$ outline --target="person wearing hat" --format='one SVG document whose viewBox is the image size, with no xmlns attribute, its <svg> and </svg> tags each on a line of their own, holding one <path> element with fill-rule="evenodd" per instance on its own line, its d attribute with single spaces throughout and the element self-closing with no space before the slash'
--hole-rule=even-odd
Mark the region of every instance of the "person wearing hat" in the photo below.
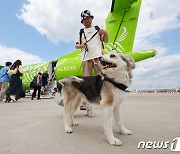
<svg viewBox="0 0 180 154">
<path fill-rule="evenodd" d="M 92 21 L 94 18 L 93 14 L 92 16 L 89 10 L 84 10 L 86 11 L 81 12 L 81 22 L 84 26 L 84 28 L 79 31 L 76 38 L 76 43 L 75 47 L 79 49 L 81 49 L 81 58 L 82 64 L 83 76 L 92 76 L 92 75 L 93 68 L 96 74 L 96 75 L 100 75 L 100 73 L 98 69 L 95 65 L 95 63 L 97 64 L 100 69 L 101 67 L 99 60 L 99 56 L 100 58 L 103 54 L 103 42 L 108 42 L 108 36 L 106 31 L 102 29 L 101 29 L 97 26 L 92 26 Z"/>
<path fill-rule="evenodd" d="M 98 64 L 99 64 L 99 62 L 98 58 L 102 56 L 103 54 L 103 49 L 102 42 L 108 42 L 108 36 L 106 31 L 102 29 L 101 29 L 97 26 L 92 26 L 92 21 L 94 18 L 93 14 L 92 16 L 89 10 L 86 10 L 81 13 L 81 22 L 84 26 L 84 28 L 79 31 L 81 32 L 78 32 L 76 40 L 76 48 L 80 48 L 82 50 L 81 54 L 82 66 L 83 72 L 83 76 L 91 76 L 92 74 L 92 72 L 93 68 L 96 74 L 96 75 L 100 75 L 100 73 L 94 64 L 94 62 Z M 99 66 L 100 68 L 100 65 Z"/>
</svg>

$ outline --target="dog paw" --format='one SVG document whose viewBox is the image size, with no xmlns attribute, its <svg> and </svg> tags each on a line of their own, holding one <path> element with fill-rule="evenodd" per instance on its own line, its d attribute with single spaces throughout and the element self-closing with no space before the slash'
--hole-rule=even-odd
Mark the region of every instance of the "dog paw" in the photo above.
<svg viewBox="0 0 180 154">
<path fill-rule="evenodd" d="M 114 137 L 114 138 L 108 140 L 109 144 L 111 145 L 118 146 L 122 145 L 122 142 L 118 139 Z"/>
<path fill-rule="evenodd" d="M 93 118 L 93 114 L 86 114 L 84 115 L 90 117 L 88 118 Z"/>
<path fill-rule="evenodd" d="M 78 122 L 74 122 L 70 125 L 74 126 L 78 126 Z"/>
<path fill-rule="evenodd" d="M 87 116 L 90 118 L 93 118 L 93 115 L 91 114 Z"/>
<path fill-rule="evenodd" d="M 132 135 L 132 131 L 131 131 L 127 129 L 123 129 L 121 132 L 121 134 L 126 135 Z"/>
<path fill-rule="evenodd" d="M 65 129 L 66 133 L 72 133 L 73 132 L 72 128 L 68 127 L 66 128 Z"/>
</svg>

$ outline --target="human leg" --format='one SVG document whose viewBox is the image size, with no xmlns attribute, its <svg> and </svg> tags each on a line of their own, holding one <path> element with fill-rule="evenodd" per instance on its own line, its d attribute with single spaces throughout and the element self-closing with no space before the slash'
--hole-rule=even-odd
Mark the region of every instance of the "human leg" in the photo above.
<svg viewBox="0 0 180 154">
<path fill-rule="evenodd" d="M 93 67 L 96 75 L 101 75 L 101 72 L 99 71 L 102 70 L 102 67 L 101 64 L 100 64 L 99 59 L 97 58 L 94 59 Z M 96 65 L 95 65 L 96 62 Z M 101 69 L 99 70 L 99 69 Z M 97 67 L 98 67 L 98 68 Z"/>
<path fill-rule="evenodd" d="M 36 99 L 40 99 L 41 87 L 42 86 L 38 86 L 37 88 L 38 92 L 38 98 Z"/>
<path fill-rule="evenodd" d="M 83 76 L 92 76 L 92 67 L 93 65 L 92 60 L 89 60 L 82 62 L 83 74 Z"/>
<path fill-rule="evenodd" d="M 34 100 L 32 99 L 36 97 L 37 87 L 38 86 L 34 86 L 34 89 L 32 94 L 32 98 L 30 99 Z"/>
<path fill-rule="evenodd" d="M 3 82 L 1 83 L 0 84 L 0 90 L 1 88 L 0 93 L 0 101 L 2 101 L 5 95 L 7 87 L 8 87 L 8 82 Z"/>
<path fill-rule="evenodd" d="M 82 62 L 83 74 L 83 76 L 92 76 L 93 60 L 92 62 L 92 60 L 89 60 Z M 86 104 L 85 106 L 86 102 L 83 102 L 80 106 L 80 110 L 86 110 L 86 106 L 85 108 Z"/>
</svg>

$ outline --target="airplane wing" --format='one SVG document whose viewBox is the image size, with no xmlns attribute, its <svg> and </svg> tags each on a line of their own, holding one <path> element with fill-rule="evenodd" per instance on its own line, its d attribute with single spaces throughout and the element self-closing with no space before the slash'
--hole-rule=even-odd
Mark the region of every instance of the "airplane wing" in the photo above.
<svg viewBox="0 0 180 154">
<path fill-rule="evenodd" d="M 129 55 L 133 57 L 135 62 L 138 62 L 143 60 L 146 59 L 153 57 L 156 55 L 156 50 L 152 49 L 150 50 L 143 50 L 135 52 L 126 52 L 125 54 Z"/>
</svg>

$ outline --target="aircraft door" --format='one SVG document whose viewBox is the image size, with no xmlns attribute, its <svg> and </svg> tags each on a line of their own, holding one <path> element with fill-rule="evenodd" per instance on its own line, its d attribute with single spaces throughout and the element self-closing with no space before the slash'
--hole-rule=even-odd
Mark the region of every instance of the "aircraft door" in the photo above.
<svg viewBox="0 0 180 154">
<path fill-rule="evenodd" d="M 51 80 L 55 80 L 56 78 L 55 70 L 57 62 L 58 61 L 53 61 L 49 63 L 48 70 L 49 77 Z"/>
</svg>

